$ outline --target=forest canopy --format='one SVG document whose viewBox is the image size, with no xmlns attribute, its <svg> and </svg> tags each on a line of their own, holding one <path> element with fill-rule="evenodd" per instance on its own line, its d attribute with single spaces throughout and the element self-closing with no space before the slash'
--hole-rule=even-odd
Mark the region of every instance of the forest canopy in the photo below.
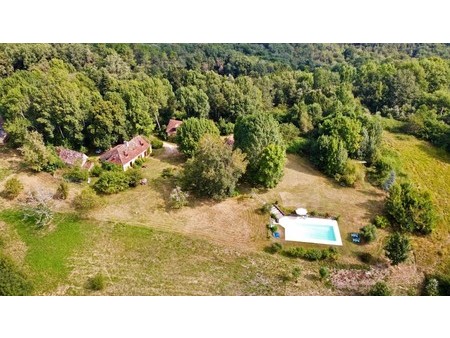
<svg viewBox="0 0 450 338">
<path fill-rule="evenodd" d="M 4 120 L 4 128 L 10 135 L 11 145 L 21 147 L 29 132 L 39 132 L 45 144 L 55 146 L 62 145 L 79 150 L 106 149 L 137 134 L 162 136 L 169 119 L 205 118 L 214 121 L 222 133 L 230 132 L 238 119 L 256 114 L 270 115 L 280 124 L 280 130 L 292 131 L 292 142 L 297 142 L 297 136 L 309 139 L 311 157 L 317 157 L 313 149 L 324 149 L 335 157 L 331 162 L 342 161 L 347 157 L 372 162 L 376 161 L 381 128 L 375 114 L 403 121 L 404 131 L 430 141 L 450 151 L 450 45 L 446 44 L 1 44 L 0 49 L 0 115 Z M 331 174 L 343 172 L 343 163 L 330 171 L 327 159 L 315 158 L 318 165 Z"/>
</svg>

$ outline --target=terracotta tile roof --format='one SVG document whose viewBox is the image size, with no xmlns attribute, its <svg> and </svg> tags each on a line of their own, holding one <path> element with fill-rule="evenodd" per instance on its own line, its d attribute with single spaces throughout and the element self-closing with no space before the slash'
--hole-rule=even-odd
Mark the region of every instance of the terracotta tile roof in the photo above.
<svg viewBox="0 0 450 338">
<path fill-rule="evenodd" d="M 64 163 L 69 165 L 73 165 L 78 161 L 79 161 L 81 166 L 84 165 L 87 160 L 88 157 L 84 154 L 83 153 L 68 149 L 61 147 L 57 147 L 56 149 L 57 153 L 60 158 Z"/>
<path fill-rule="evenodd" d="M 134 159 L 140 154 L 148 149 L 151 145 L 141 136 L 136 136 L 131 140 L 122 144 L 120 144 L 100 155 L 100 160 L 106 161 L 112 163 L 119 165 L 124 165 Z"/>
<path fill-rule="evenodd" d="M 183 121 L 172 119 L 170 119 L 166 129 L 166 134 L 167 132 L 168 136 L 174 135 L 176 133 L 176 129 L 183 123 Z"/>
</svg>

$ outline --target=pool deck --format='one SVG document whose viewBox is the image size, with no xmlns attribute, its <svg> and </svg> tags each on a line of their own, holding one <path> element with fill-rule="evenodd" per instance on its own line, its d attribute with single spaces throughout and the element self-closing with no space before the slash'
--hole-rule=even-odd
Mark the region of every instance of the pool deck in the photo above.
<svg viewBox="0 0 450 338">
<path fill-rule="evenodd" d="M 285 238 L 283 238 L 287 241 L 291 241 L 311 243 L 329 245 L 333 245 L 342 246 L 342 241 L 337 221 L 336 220 L 321 218 L 304 217 L 300 216 L 285 216 L 278 219 L 278 224 L 284 228 Z M 312 238 L 305 231 L 308 226 L 317 228 L 322 226 L 325 227 L 332 227 L 335 236 L 335 240 L 331 240 Z"/>
</svg>

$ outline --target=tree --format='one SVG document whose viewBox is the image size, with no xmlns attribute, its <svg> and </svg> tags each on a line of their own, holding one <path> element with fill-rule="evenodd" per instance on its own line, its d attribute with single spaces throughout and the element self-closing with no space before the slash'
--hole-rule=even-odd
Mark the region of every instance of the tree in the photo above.
<svg viewBox="0 0 450 338">
<path fill-rule="evenodd" d="M 407 231 L 425 235 L 431 233 L 435 224 L 435 213 L 430 194 L 427 192 L 422 192 L 413 187 L 410 183 L 394 184 L 389 191 L 389 195 L 386 201 L 386 211 L 393 221 L 392 223 L 401 231 Z"/>
<path fill-rule="evenodd" d="M 368 294 L 370 296 L 390 296 L 391 294 L 391 292 L 385 282 L 379 281 L 373 285 Z"/>
<path fill-rule="evenodd" d="M 13 177 L 13 178 L 8 179 L 5 183 L 4 189 L 2 193 L 3 197 L 4 197 L 11 200 L 17 197 L 23 189 L 23 185 L 17 178 Z"/>
<path fill-rule="evenodd" d="M 197 195 L 211 197 L 215 199 L 221 199 L 233 194 L 239 179 L 245 171 L 246 166 L 245 155 L 239 150 L 234 151 L 217 136 L 211 135 L 205 135 L 200 141 L 198 149 L 193 158 L 187 161 L 183 175 L 183 181 L 186 188 L 190 189 Z"/>
<path fill-rule="evenodd" d="M 74 198 L 73 203 L 74 207 L 77 211 L 84 212 L 88 211 L 96 207 L 99 203 L 99 199 L 98 197 L 92 189 L 88 188 L 87 188 L 83 190 Z"/>
<path fill-rule="evenodd" d="M 347 151 L 350 155 L 356 155 L 358 150 L 360 149 L 360 145 L 363 138 L 361 134 L 362 132 L 362 125 L 360 121 L 354 118 L 340 114 L 336 114 L 338 115 L 326 119 L 322 125 L 320 129 L 320 134 L 331 135 L 340 138 L 344 143 L 345 147 Z"/>
<path fill-rule="evenodd" d="M 108 101 L 99 101 L 94 107 L 92 113 L 92 119 L 87 129 L 89 138 L 91 143 L 95 148 L 103 149 L 108 149 L 119 141 L 125 139 L 127 135 L 126 132 L 126 122 L 123 108 L 119 104 Z"/>
<path fill-rule="evenodd" d="M 179 146 L 179 150 L 188 157 L 192 157 L 196 151 L 200 140 L 205 134 L 219 135 L 220 133 L 213 121 L 207 119 L 201 118 L 188 118 L 177 130 L 176 140 Z"/>
<path fill-rule="evenodd" d="M 334 176 L 337 174 L 344 174 L 348 157 L 347 151 L 342 140 L 334 136 L 321 135 L 317 140 L 313 149 L 313 160 L 318 166 L 322 170 L 329 176 Z"/>
<path fill-rule="evenodd" d="M 26 133 L 28 134 L 25 137 L 24 143 L 20 150 L 24 158 L 25 163 L 32 169 L 38 172 L 43 170 L 48 171 L 52 171 L 58 167 L 60 162 L 57 158 L 55 154 L 47 147 L 45 145 L 43 141 L 42 135 L 35 131 Z"/>
<path fill-rule="evenodd" d="M 190 85 L 190 86 L 178 88 L 175 94 L 178 104 L 179 109 L 184 113 L 184 117 L 188 117 L 207 118 L 209 113 L 210 108 L 207 96 L 204 91 L 194 86 Z"/>
<path fill-rule="evenodd" d="M 235 149 L 239 149 L 247 155 L 248 165 L 246 174 L 246 178 L 252 185 L 258 185 L 267 182 L 277 182 L 284 169 L 284 160 L 285 156 L 284 143 L 279 128 L 278 122 L 270 115 L 260 113 L 241 116 L 236 121 L 234 132 L 234 145 Z M 271 165 L 267 162 L 275 157 L 277 157 L 274 167 L 276 170 L 272 176 L 267 171 Z M 265 167 L 261 172 L 260 167 L 262 163 Z M 264 152 L 265 160 L 261 162 Z M 262 174 L 267 176 L 263 177 L 258 176 Z M 271 148 L 267 148 L 270 144 Z"/>
<path fill-rule="evenodd" d="M 387 243 L 384 247 L 385 253 L 387 257 L 391 260 L 392 265 L 397 265 L 402 262 L 403 262 L 408 258 L 408 254 L 411 249 L 408 237 L 396 232 L 388 237 Z"/>
<path fill-rule="evenodd" d="M 276 186 L 282 178 L 284 171 L 285 160 L 286 160 L 284 147 L 279 145 L 274 144 L 270 144 L 263 150 L 254 178 L 254 182 L 264 187 L 268 188 L 272 188 Z"/>
</svg>

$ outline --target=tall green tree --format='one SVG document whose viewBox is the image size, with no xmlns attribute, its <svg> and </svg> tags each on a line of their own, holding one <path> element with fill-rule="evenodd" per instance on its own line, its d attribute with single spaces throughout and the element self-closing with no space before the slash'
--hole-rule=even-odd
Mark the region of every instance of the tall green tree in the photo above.
<svg viewBox="0 0 450 338">
<path fill-rule="evenodd" d="M 400 263 L 405 261 L 408 257 L 409 252 L 411 249 L 408 237 L 396 232 L 388 237 L 387 243 L 384 247 L 385 253 L 387 257 L 391 260 L 392 265 L 397 265 Z"/>
<path fill-rule="evenodd" d="M 109 148 L 127 137 L 126 130 L 126 122 L 124 113 L 120 106 L 110 101 L 104 101 L 102 100 L 93 107 L 92 116 L 92 120 L 87 128 L 90 144 L 96 148 L 99 148 L 105 150 Z"/>
<path fill-rule="evenodd" d="M 207 118 L 210 110 L 210 106 L 208 101 L 208 97 L 204 91 L 192 85 L 185 87 L 179 87 L 175 93 L 178 105 L 178 108 L 183 112 L 182 118 L 188 117 Z"/>
<path fill-rule="evenodd" d="M 434 228 L 436 218 L 434 209 L 430 194 L 427 192 L 420 191 L 415 188 L 409 183 L 394 184 L 389 191 L 389 195 L 386 201 L 386 211 L 393 221 L 392 223 L 401 231 L 407 231 L 425 235 L 431 233 Z"/>
<path fill-rule="evenodd" d="M 183 122 L 183 123 L 177 130 L 176 140 L 179 146 L 179 150 L 188 157 L 192 157 L 198 148 L 198 144 L 201 138 L 206 134 L 218 135 L 220 134 L 219 130 L 213 121 L 207 119 L 201 118 L 189 118 Z"/>
<path fill-rule="evenodd" d="M 283 176 L 284 172 L 284 168 L 286 160 L 285 148 L 283 146 L 275 144 L 270 144 L 262 151 L 257 170 L 255 174 L 255 182 L 260 185 L 267 188 L 272 188 L 276 186 L 279 182 Z"/>
<path fill-rule="evenodd" d="M 337 174 L 343 174 L 345 170 L 348 158 L 348 154 L 343 141 L 339 138 L 335 136 L 321 135 L 317 140 L 313 148 L 312 155 L 313 162 L 322 170 L 328 175 L 333 177 Z"/>
<path fill-rule="evenodd" d="M 206 134 L 201 139 L 197 149 L 193 158 L 189 159 L 185 166 L 183 177 L 183 181 L 186 188 L 191 190 L 199 196 L 211 197 L 216 199 L 220 199 L 233 195 L 238 181 L 241 176 L 245 171 L 246 166 L 245 155 L 238 149 L 233 151 L 231 147 L 226 144 L 216 135 Z"/>
<path fill-rule="evenodd" d="M 43 141 L 42 135 L 35 131 L 27 133 L 25 138 L 24 143 L 20 150 L 23 156 L 24 160 L 28 167 L 35 171 L 39 172 L 43 170 L 48 171 L 52 171 L 52 169 L 55 169 L 59 162 L 52 150 L 47 147 L 46 146 Z"/>
<path fill-rule="evenodd" d="M 278 123 L 271 115 L 259 113 L 255 114 L 241 116 L 237 119 L 234 130 L 234 147 L 242 150 L 246 155 L 249 162 L 247 169 L 246 176 L 247 180 L 254 185 L 258 185 L 262 182 L 266 182 L 270 185 L 277 181 L 284 169 L 284 160 L 285 156 L 284 143 L 280 132 Z M 260 172 L 261 158 L 266 149 L 265 158 L 267 160 L 275 155 L 280 157 L 274 164 L 277 169 L 270 178 L 268 172 L 264 178 L 259 176 L 267 170 L 268 163 L 264 163 L 265 168 Z M 266 150 L 269 145 L 273 146 Z"/>
</svg>

